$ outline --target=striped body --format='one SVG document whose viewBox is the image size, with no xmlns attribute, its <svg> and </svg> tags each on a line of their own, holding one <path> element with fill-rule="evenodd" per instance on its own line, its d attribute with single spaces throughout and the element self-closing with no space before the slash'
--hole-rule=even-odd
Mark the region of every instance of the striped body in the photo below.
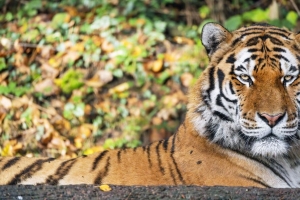
<svg viewBox="0 0 300 200">
<path fill-rule="evenodd" d="M 242 28 L 233 32 L 228 31 L 218 24 L 208 23 L 203 27 L 202 41 L 210 59 L 210 64 L 200 77 L 189 93 L 188 111 L 185 120 L 176 133 L 167 140 L 156 142 L 148 146 L 131 149 L 120 149 L 107 151 L 89 156 L 66 160 L 59 160 L 47 158 L 0 158 L 0 184 L 105 184 L 128 185 L 204 185 L 211 186 L 215 185 L 295 188 L 300 186 L 300 124 L 299 120 L 300 106 L 300 35 L 288 31 L 264 24 L 260 24 Z"/>
<path fill-rule="evenodd" d="M 90 156 L 66 160 L 44 158 L 40 159 L 23 157 L 19 158 L 1 158 L 0 163 L 0 184 L 106 184 L 129 185 L 176 185 L 180 184 L 197 185 L 226 185 L 230 186 L 285 187 L 290 187 L 287 183 L 286 177 L 280 178 L 276 176 L 277 171 L 271 168 L 267 169 L 268 163 L 262 164 L 254 159 L 250 159 L 238 153 L 220 148 L 218 145 L 212 144 L 200 136 L 185 123 L 179 128 L 178 133 L 166 140 L 154 143 L 148 146 L 131 149 L 125 149 L 106 151 Z"/>
</svg>

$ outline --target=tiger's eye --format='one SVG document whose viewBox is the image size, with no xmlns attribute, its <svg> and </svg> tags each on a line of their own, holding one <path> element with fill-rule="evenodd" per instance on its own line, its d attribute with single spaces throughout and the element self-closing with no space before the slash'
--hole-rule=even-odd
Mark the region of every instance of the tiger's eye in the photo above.
<svg viewBox="0 0 300 200">
<path fill-rule="evenodd" d="M 246 75 L 247 74 L 243 74 L 239 76 L 241 77 L 240 78 L 245 81 L 249 81 L 250 80 L 250 76 Z"/>
<path fill-rule="evenodd" d="M 284 81 L 289 81 L 294 77 L 291 75 L 288 75 L 284 76 Z"/>
</svg>

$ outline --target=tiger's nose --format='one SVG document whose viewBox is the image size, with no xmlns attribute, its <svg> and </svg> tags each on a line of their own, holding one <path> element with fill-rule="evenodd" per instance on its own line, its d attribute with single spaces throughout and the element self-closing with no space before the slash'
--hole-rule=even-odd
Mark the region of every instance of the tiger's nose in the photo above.
<svg viewBox="0 0 300 200">
<path fill-rule="evenodd" d="M 283 117 L 284 115 L 284 113 L 274 114 L 276 115 L 271 115 L 267 113 L 261 113 L 263 114 L 258 113 L 258 116 L 264 121 L 271 127 L 275 126 Z"/>
</svg>

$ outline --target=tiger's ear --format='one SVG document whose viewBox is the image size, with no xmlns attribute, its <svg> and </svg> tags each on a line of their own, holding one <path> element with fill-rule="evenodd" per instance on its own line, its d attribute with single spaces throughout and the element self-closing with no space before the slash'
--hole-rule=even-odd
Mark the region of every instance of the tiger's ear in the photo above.
<svg viewBox="0 0 300 200">
<path fill-rule="evenodd" d="M 228 41 L 232 36 L 232 34 L 226 29 L 220 25 L 216 23 L 206 23 L 203 28 L 201 37 L 202 43 L 206 49 L 208 56 L 211 57 L 216 50 L 217 50 L 221 43 Z"/>
</svg>

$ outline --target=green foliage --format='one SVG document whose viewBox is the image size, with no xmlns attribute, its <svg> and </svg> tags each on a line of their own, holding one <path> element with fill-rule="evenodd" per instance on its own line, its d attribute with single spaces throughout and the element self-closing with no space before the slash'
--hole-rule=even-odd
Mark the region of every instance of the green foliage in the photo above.
<svg viewBox="0 0 300 200">
<path fill-rule="evenodd" d="M 286 20 L 289 21 L 294 27 L 296 25 L 298 17 L 297 13 L 293 11 L 289 11 L 287 15 L 286 16 Z"/>
<path fill-rule="evenodd" d="M 66 119 L 70 120 L 74 118 L 75 117 L 80 117 L 84 116 L 84 110 L 85 104 L 83 103 L 74 104 L 72 103 L 68 103 L 64 105 L 63 115 Z"/>
<path fill-rule="evenodd" d="M 136 147 L 141 145 L 141 142 L 138 140 L 127 141 L 126 139 L 107 139 L 104 144 L 103 147 L 105 149 L 111 149 L 127 147 L 132 148 Z"/>
<path fill-rule="evenodd" d="M 249 23 L 254 23 L 265 22 L 275 26 L 281 27 L 285 27 L 291 29 L 295 27 L 298 17 L 298 15 L 293 11 L 289 11 L 283 18 L 279 19 L 271 20 L 269 16 L 270 15 L 270 11 L 271 10 L 267 9 L 264 10 L 260 8 L 257 8 L 252 10 L 242 13 L 244 14 L 239 15 L 235 15 L 230 17 L 224 22 L 224 26 L 229 30 L 232 31 L 240 27 L 241 25 Z"/>
<path fill-rule="evenodd" d="M 6 86 L 0 85 L 0 94 L 5 95 L 11 94 L 17 96 L 17 97 L 21 96 L 30 90 L 28 87 L 18 86 L 17 86 L 15 82 L 11 82 Z"/>
<path fill-rule="evenodd" d="M 259 8 L 255 9 L 249 11 L 242 14 L 242 19 L 246 22 L 254 22 L 256 23 L 261 22 L 265 22 L 269 19 L 268 14 L 269 16 L 269 11 L 268 9 L 264 10 Z"/>
<path fill-rule="evenodd" d="M 229 30 L 235 30 L 241 26 L 242 22 L 242 17 L 239 15 L 235 15 L 233 16 L 232 16 L 228 19 L 225 21 L 224 26 Z"/>
<path fill-rule="evenodd" d="M 205 6 L 200 7 L 199 12 L 201 18 L 204 19 L 208 17 L 210 13 L 210 10 L 208 6 L 204 5 Z"/>
<path fill-rule="evenodd" d="M 32 126 L 31 120 L 32 120 L 31 114 L 32 112 L 31 108 L 27 108 L 21 115 L 21 119 L 23 120 L 22 127 L 23 129 L 27 129 L 27 128 Z"/>
<path fill-rule="evenodd" d="M 66 13 L 57 13 L 57 15 L 56 13 L 52 19 L 51 24 L 54 29 L 56 29 L 60 27 L 65 23 L 66 19 L 68 16 L 68 14 Z"/>
<path fill-rule="evenodd" d="M 4 58 L 0 58 L 0 71 L 7 68 L 7 66 Z"/>
<path fill-rule="evenodd" d="M 63 92 L 68 93 L 70 93 L 74 90 L 79 88 L 84 85 L 82 78 L 83 80 L 83 76 L 80 72 L 73 70 L 75 69 L 69 69 L 60 79 L 56 79 L 56 84 L 61 88 Z"/>
</svg>

